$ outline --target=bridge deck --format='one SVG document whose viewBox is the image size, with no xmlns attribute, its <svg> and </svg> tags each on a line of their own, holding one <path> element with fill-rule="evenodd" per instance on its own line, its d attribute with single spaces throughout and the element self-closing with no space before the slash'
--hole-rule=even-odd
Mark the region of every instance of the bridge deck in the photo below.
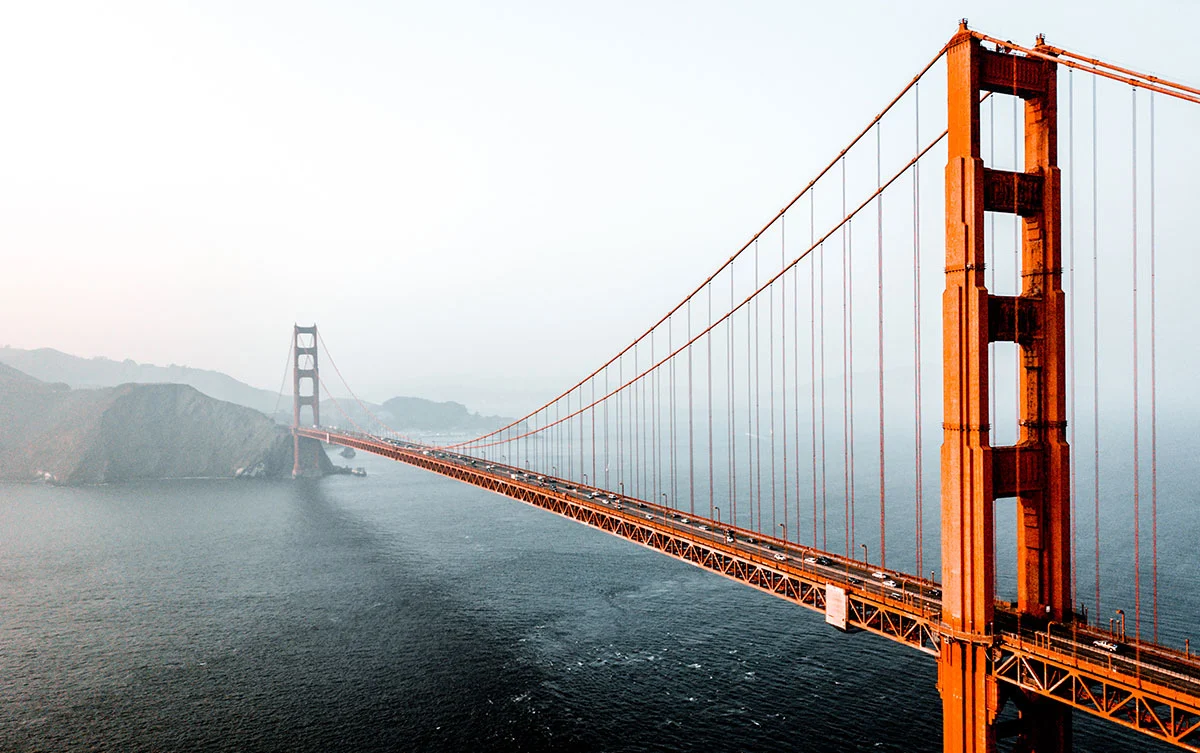
<svg viewBox="0 0 1200 753">
<path fill-rule="evenodd" d="M 937 657 L 943 642 L 954 639 L 942 630 L 940 592 L 934 582 L 899 571 L 885 570 L 833 553 L 817 550 L 704 518 L 682 515 L 674 509 L 593 487 L 527 473 L 517 468 L 404 441 L 339 430 L 299 427 L 297 434 L 400 461 L 462 481 L 567 517 L 825 614 L 840 628 L 875 633 Z M 1065 702 L 1073 707 L 1190 750 L 1200 751 L 1200 659 L 1148 643 L 1120 645 L 1116 653 L 1095 645 L 1094 641 L 1116 642 L 1111 635 L 1080 623 L 1052 624 L 1026 618 L 1024 625 L 1015 613 L 998 604 L 991 673 L 1000 683 Z"/>
</svg>

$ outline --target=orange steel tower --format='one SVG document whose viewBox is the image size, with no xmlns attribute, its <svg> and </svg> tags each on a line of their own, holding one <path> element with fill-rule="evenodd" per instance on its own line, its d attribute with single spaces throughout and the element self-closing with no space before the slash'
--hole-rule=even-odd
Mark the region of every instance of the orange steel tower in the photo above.
<svg viewBox="0 0 1200 753">
<path fill-rule="evenodd" d="M 317 453 L 321 451 L 320 445 L 314 442 L 315 450 L 302 460 L 301 439 L 295 432 L 301 425 L 301 410 L 303 406 L 310 406 L 313 426 L 319 426 L 319 383 L 317 335 L 317 326 L 303 327 L 295 324 L 293 347 L 293 383 L 294 389 L 293 412 L 294 465 L 292 473 L 293 477 L 299 477 L 308 472 L 316 473 L 319 468 Z M 308 382 L 309 390 L 307 394 L 302 393 L 301 385 L 304 380 Z"/>
<path fill-rule="evenodd" d="M 942 449 L 943 640 L 939 662 L 939 688 L 943 701 L 944 751 L 960 753 L 993 751 L 997 735 L 1016 734 L 1019 750 L 1044 753 L 1071 749 L 1071 715 L 1066 706 L 1001 688 L 990 675 L 995 613 L 994 501 L 1011 496 L 1017 499 L 1018 612 L 1041 623 L 1071 619 L 1070 586 L 1069 450 L 1065 432 L 1065 323 L 1061 271 L 1060 177 L 1057 162 L 1056 62 L 983 48 L 963 23 L 947 49 L 949 142 L 946 175 L 946 286 L 943 299 L 944 353 L 944 438 Z M 980 143 L 980 100 L 983 92 L 1020 97 L 1024 102 L 1025 172 L 992 170 L 982 163 Z M 1012 447 L 993 447 L 990 440 L 988 344 L 997 341 L 1017 342 L 1020 350 L 1019 441 Z M 984 211 L 1020 214 L 1022 218 L 1021 291 L 1016 297 L 991 295 L 985 283 Z M 1014 701 L 1019 716 L 1012 724 L 996 725 L 997 714 L 1008 700 Z"/>
</svg>

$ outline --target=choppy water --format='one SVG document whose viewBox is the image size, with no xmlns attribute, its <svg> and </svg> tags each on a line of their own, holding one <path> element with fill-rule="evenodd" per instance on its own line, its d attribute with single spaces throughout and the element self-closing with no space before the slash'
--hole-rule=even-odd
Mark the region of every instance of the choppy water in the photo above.
<svg viewBox="0 0 1200 753">
<path fill-rule="evenodd" d="M 369 479 L 331 478 L 317 483 L 185 481 L 74 489 L 0 485 L 0 751 L 542 751 L 940 751 L 940 705 L 931 658 L 867 635 L 844 636 L 824 625 L 821 616 L 564 519 L 402 465 L 366 457 Z M 1114 751 L 1159 749 L 1141 738 L 1080 719 L 1077 750 Z"/>
</svg>

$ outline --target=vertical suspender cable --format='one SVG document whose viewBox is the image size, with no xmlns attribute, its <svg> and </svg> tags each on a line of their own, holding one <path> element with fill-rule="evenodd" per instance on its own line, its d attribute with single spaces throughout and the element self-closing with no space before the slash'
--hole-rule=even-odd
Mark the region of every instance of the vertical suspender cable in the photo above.
<svg viewBox="0 0 1200 753">
<path fill-rule="evenodd" d="M 617 447 L 617 466 L 618 484 L 623 486 L 624 472 L 624 433 L 623 429 L 624 417 L 624 411 L 622 401 L 622 395 L 618 393 L 616 401 L 616 423 Z M 623 373 L 624 353 L 618 358 L 618 376 L 619 384 L 624 385 Z"/>
<path fill-rule="evenodd" d="M 1068 294 L 1068 368 L 1070 372 L 1069 393 L 1070 398 L 1069 413 L 1069 444 L 1073 449 L 1076 445 L 1076 384 L 1075 343 L 1076 337 L 1075 320 L 1075 203 L 1073 103 L 1073 70 L 1068 68 L 1068 225 L 1069 271 Z M 1071 536 L 1070 549 L 1072 581 L 1071 585 L 1072 611 L 1078 602 L 1077 517 L 1076 505 L 1077 461 L 1075 452 L 1069 452 Z"/>
<path fill-rule="evenodd" d="M 694 421 L 693 378 L 693 347 L 688 346 L 687 369 L 688 441 L 689 451 L 688 458 L 689 488 L 689 513 L 694 516 L 695 512 L 695 473 L 694 450 Z M 692 302 L 689 298 L 687 310 L 687 331 L 688 343 L 692 342 Z"/>
<path fill-rule="evenodd" d="M 852 547 L 855 540 L 855 525 L 856 521 L 855 508 L 855 443 L 854 394 L 854 337 L 853 314 L 854 307 L 853 284 L 853 264 L 850 256 L 852 252 L 852 226 L 847 222 L 848 237 L 847 274 L 847 324 L 848 328 L 847 343 L 847 356 L 848 430 L 848 472 L 847 497 L 849 501 L 849 542 L 846 552 L 847 558 L 853 555 Z"/>
<path fill-rule="evenodd" d="M 737 428 L 738 424 L 737 409 L 737 400 L 733 400 L 733 384 L 735 376 L 733 366 L 733 317 L 730 317 L 730 346 L 726 359 L 726 364 L 730 373 L 730 384 L 727 389 L 728 397 L 730 401 L 730 443 L 728 447 L 730 470 L 730 507 L 726 512 L 730 513 L 730 522 L 733 526 L 738 524 L 738 473 Z M 733 292 L 733 267 L 730 267 L 730 308 L 734 307 Z"/>
<path fill-rule="evenodd" d="M 642 429 L 641 422 L 644 418 L 643 411 L 640 410 L 640 399 L 641 379 L 636 377 L 632 386 L 631 439 L 631 450 L 633 462 L 631 486 L 635 497 L 643 498 L 641 483 L 642 473 L 642 450 L 641 445 Z M 639 358 L 640 340 L 634 349 L 634 374 L 640 374 Z"/>
<path fill-rule="evenodd" d="M 1138 271 L 1137 204 L 1137 88 L 1131 89 L 1132 141 L 1131 179 L 1132 185 L 1131 249 L 1132 283 L 1132 324 L 1133 378 L 1132 382 L 1133 400 L 1133 455 L 1132 460 L 1133 482 L 1133 505 L 1135 636 L 1140 639 L 1141 598 L 1140 579 L 1140 494 L 1139 387 L 1138 310 L 1138 298 L 1137 275 Z"/>
<path fill-rule="evenodd" d="M 849 245 L 851 241 L 852 222 L 847 222 L 842 229 L 841 280 L 842 303 L 841 318 L 842 350 L 842 405 L 843 483 L 844 508 L 843 513 L 844 541 L 844 554 L 849 557 L 851 542 L 850 490 L 849 405 L 849 370 L 848 359 L 849 355 L 848 338 L 849 328 L 848 289 Z M 842 215 L 846 216 L 846 164 L 843 158 L 841 171 L 842 183 Z"/>
<path fill-rule="evenodd" d="M 591 475 L 589 479 L 593 485 L 597 483 L 596 462 L 597 451 L 596 444 L 596 429 L 595 425 L 596 421 L 595 388 L 595 374 L 590 378 L 591 394 L 591 408 L 589 409 L 591 414 L 591 443 L 590 452 L 592 461 L 591 466 Z"/>
<path fill-rule="evenodd" d="M 923 454 L 922 425 L 921 326 L 920 251 L 920 165 L 919 160 L 913 164 L 914 205 L 913 232 L 914 361 L 915 472 L 916 548 L 917 575 L 923 574 Z M 919 125 L 919 82 L 914 88 L 914 138 L 918 155 L 921 147 Z M 881 565 L 886 566 L 886 553 L 885 542 L 881 537 Z"/>
<path fill-rule="evenodd" d="M 651 473 L 647 488 L 650 500 L 656 503 L 660 502 L 660 482 L 659 431 L 660 381 L 659 377 L 661 369 L 655 367 L 649 376 L 648 394 L 651 409 L 649 413 L 649 426 L 650 448 L 647 458 L 647 466 Z M 656 364 L 655 347 L 655 331 L 650 333 L 650 364 Z"/>
<path fill-rule="evenodd" d="M 787 335 L 786 316 L 787 280 L 786 275 L 781 281 L 780 331 L 781 329 L 780 350 L 781 374 L 781 406 L 782 460 L 783 523 L 785 538 L 787 538 L 789 492 L 788 487 L 788 428 L 787 417 L 788 413 L 787 394 Z M 781 219 L 781 265 L 786 265 L 786 228 L 784 215 Z M 774 447 L 771 452 L 774 458 Z M 793 299 L 796 294 L 793 289 Z"/>
<path fill-rule="evenodd" d="M 774 329 L 775 318 L 774 313 L 775 286 L 771 285 L 769 293 L 769 325 L 768 329 L 769 371 L 769 407 L 770 419 L 769 423 L 770 441 L 770 472 L 771 504 L 772 520 L 771 535 L 775 536 L 777 527 L 776 492 L 776 460 L 775 437 L 775 399 L 774 386 L 775 352 Z"/>
<path fill-rule="evenodd" d="M 1094 506 L 1095 618 L 1099 627 L 1101 619 L 1100 538 L 1100 469 L 1098 348 L 1099 341 L 1098 310 L 1099 291 L 1098 282 L 1098 186 L 1097 163 L 1097 96 L 1096 77 L 1092 81 L 1092 230 L 1093 252 L 1092 264 L 1093 284 L 1092 308 L 1093 348 L 1092 370 L 1093 392 Z"/>
<path fill-rule="evenodd" d="M 798 303 L 799 295 L 799 273 L 798 265 L 792 268 L 793 290 L 793 400 L 793 426 L 795 433 L 794 449 L 795 487 L 795 497 L 796 513 L 795 517 L 796 537 L 797 545 L 800 541 L 801 498 L 800 491 L 800 464 L 799 449 L 800 443 L 799 436 L 800 428 L 799 417 L 799 335 Z"/>
<path fill-rule="evenodd" d="M 761 446 L 758 438 L 760 430 L 761 418 L 759 407 L 759 325 L 760 297 L 756 294 L 754 301 L 753 321 L 747 310 L 747 399 L 748 413 L 747 424 L 748 480 L 751 492 L 748 506 L 751 513 L 751 527 L 754 527 L 755 501 L 757 497 L 757 530 L 762 533 L 762 519 Z M 759 288 L 759 245 L 756 239 L 754 258 L 754 290 Z M 753 385 L 749 380 L 753 372 Z M 751 423 L 750 410 L 754 411 Z M 752 355 L 751 338 L 753 341 L 753 358 Z M 755 476 L 749 475 L 752 470 Z"/>
<path fill-rule="evenodd" d="M 1154 93 L 1149 94 L 1150 160 L 1149 170 L 1150 182 L 1149 252 L 1150 258 L 1150 400 L 1151 444 L 1151 514 L 1152 522 L 1153 640 L 1158 643 L 1158 547 L 1157 524 L 1157 393 L 1156 354 L 1156 267 L 1155 144 Z"/>
<path fill-rule="evenodd" d="M 709 518 L 713 519 L 715 502 L 715 481 L 713 449 L 714 434 L 713 429 L 713 400 L 712 377 L 712 343 L 713 335 L 711 331 L 706 334 L 707 352 L 707 402 L 708 422 L 709 486 Z M 707 326 L 712 327 L 712 286 L 711 281 L 706 284 L 707 298 Z"/>
<path fill-rule="evenodd" d="M 885 426 L 884 403 L 884 294 L 883 267 L 883 221 L 882 192 L 877 199 L 877 323 L 879 430 L 879 494 L 881 551 L 885 549 L 886 534 L 885 497 Z M 881 126 L 877 124 L 877 190 L 882 187 L 881 158 Z M 918 565 L 917 576 L 922 575 Z"/>
<path fill-rule="evenodd" d="M 673 373 L 676 369 L 676 359 L 671 358 L 671 397 L 667 401 L 671 419 L 667 421 L 671 428 L 671 432 L 668 436 L 667 451 L 671 453 L 671 462 L 667 464 L 671 471 L 671 506 L 679 508 L 679 489 L 676 480 L 676 436 L 674 434 L 674 395 L 676 391 L 676 378 Z M 674 353 L 674 326 L 673 321 L 667 321 L 667 353 Z M 688 356 L 691 357 L 691 347 L 688 347 Z M 689 312 L 691 307 L 691 301 L 689 298 L 688 302 Z"/>
<path fill-rule="evenodd" d="M 821 249 L 817 249 L 818 261 L 809 262 L 809 343 L 812 354 L 809 358 L 809 366 L 813 375 L 809 383 L 811 387 L 812 401 L 812 546 L 817 547 L 817 268 L 824 269 L 820 261 Z M 815 226 L 812 222 L 812 209 L 814 202 L 809 193 L 809 248 L 815 236 L 814 231 Z"/>
</svg>

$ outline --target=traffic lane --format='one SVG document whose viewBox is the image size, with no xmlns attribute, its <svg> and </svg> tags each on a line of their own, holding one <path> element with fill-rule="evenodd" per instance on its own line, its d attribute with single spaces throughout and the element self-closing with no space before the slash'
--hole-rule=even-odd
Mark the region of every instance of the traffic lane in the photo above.
<svg viewBox="0 0 1200 753">
<path fill-rule="evenodd" d="M 940 600 L 928 594 L 928 586 L 913 583 L 900 575 L 850 561 L 826 564 L 816 561 L 818 557 L 824 558 L 826 554 L 799 545 L 774 539 L 753 541 L 740 530 L 732 542 L 728 541 L 725 526 L 706 519 L 690 519 L 671 508 L 624 496 L 617 495 L 584 485 L 576 486 L 556 477 L 547 477 L 503 463 L 487 463 L 481 459 L 422 447 L 414 444 L 401 445 L 390 443 L 461 466 L 480 470 L 480 464 L 485 462 L 482 471 L 501 479 L 506 477 L 562 493 L 581 502 L 597 502 L 617 509 L 634 508 L 643 511 L 642 517 L 674 528 L 685 527 L 701 537 L 719 544 L 732 544 L 734 549 L 768 565 L 775 563 L 810 572 L 831 583 L 852 586 L 890 598 L 922 603 L 926 607 L 940 606 Z M 884 579 L 870 577 L 877 572 L 884 572 L 890 578 Z M 884 585 L 883 580 L 894 580 L 896 585 Z"/>
<path fill-rule="evenodd" d="M 1152 681 L 1193 695 L 1200 691 L 1200 679 L 1191 677 L 1187 671 L 1192 668 L 1187 665 L 1172 667 L 1138 661 L 1131 656 L 1099 648 L 1081 640 L 1073 640 L 1064 636 L 1051 635 L 1050 648 L 1061 654 L 1095 665 L 1103 666 L 1135 681 L 1140 679 Z M 1015 633 L 1007 631 L 1001 634 L 1014 648 L 1022 644 L 1036 648 L 1045 648 L 1045 633 L 1023 633 L 1019 636 Z"/>
</svg>

